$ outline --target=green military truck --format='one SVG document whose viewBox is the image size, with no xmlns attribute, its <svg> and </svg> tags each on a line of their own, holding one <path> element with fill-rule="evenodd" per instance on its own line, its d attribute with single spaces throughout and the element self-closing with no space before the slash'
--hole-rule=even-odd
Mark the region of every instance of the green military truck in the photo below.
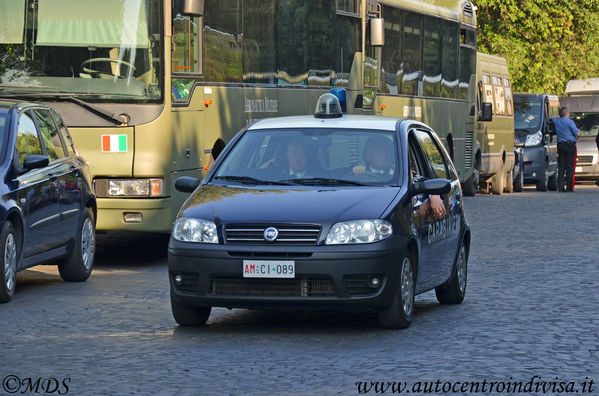
<svg viewBox="0 0 599 396">
<path fill-rule="evenodd" d="M 475 177 L 471 183 L 465 183 L 464 190 L 466 195 L 475 195 L 477 187 L 484 192 L 492 191 L 494 194 L 513 193 L 513 176 L 515 159 L 514 150 L 514 117 L 513 94 L 511 86 L 511 79 L 506 60 L 501 57 L 486 54 L 478 52 L 477 57 L 476 73 L 477 77 L 477 107 L 473 145 Z"/>
</svg>

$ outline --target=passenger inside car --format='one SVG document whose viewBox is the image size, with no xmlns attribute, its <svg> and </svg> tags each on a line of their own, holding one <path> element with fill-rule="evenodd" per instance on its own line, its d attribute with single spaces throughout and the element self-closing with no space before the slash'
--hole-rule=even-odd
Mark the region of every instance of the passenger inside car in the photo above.
<svg viewBox="0 0 599 396">
<path fill-rule="evenodd" d="M 394 173 L 393 154 L 389 139 L 382 136 L 372 136 L 367 141 L 363 153 L 363 157 L 366 165 L 360 165 L 353 167 L 352 171 L 354 176 L 366 175 L 368 177 L 378 181 L 385 181 L 390 179 Z"/>
</svg>

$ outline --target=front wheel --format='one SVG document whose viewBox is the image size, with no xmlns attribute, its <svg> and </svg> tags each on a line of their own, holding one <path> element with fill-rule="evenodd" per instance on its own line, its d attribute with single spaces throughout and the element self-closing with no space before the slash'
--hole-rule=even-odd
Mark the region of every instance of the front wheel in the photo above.
<svg viewBox="0 0 599 396">
<path fill-rule="evenodd" d="M 415 281 L 414 272 L 411 259 L 409 257 L 405 257 L 402 263 L 400 271 L 400 284 L 396 291 L 392 304 L 378 313 L 378 318 L 380 325 L 386 328 L 403 329 L 409 327 L 413 319 L 414 314 L 415 296 Z"/>
<path fill-rule="evenodd" d="M 545 164 L 545 166 L 543 170 L 539 176 L 539 179 L 536 186 L 537 191 L 543 191 L 543 192 L 548 190 L 549 183 L 548 168 L 547 164 Z"/>
<path fill-rule="evenodd" d="M 493 194 L 499 195 L 503 194 L 505 186 L 505 175 L 503 165 L 500 170 L 493 176 L 492 181 L 492 190 Z"/>
<path fill-rule="evenodd" d="M 466 180 L 462 186 L 463 192 L 465 196 L 475 196 L 477 191 L 478 183 L 478 176 L 476 170 L 475 173 Z"/>
<path fill-rule="evenodd" d="M 77 234 L 75 238 L 74 243 L 69 255 L 58 266 L 59 272 L 62 279 L 67 282 L 81 282 L 87 280 L 91 274 L 94 260 L 95 248 L 95 226 L 93 218 L 93 211 L 89 208 L 85 208 L 79 224 Z"/>
<path fill-rule="evenodd" d="M 19 252 L 18 237 L 14 228 L 10 221 L 6 221 L 4 224 L 0 233 L 0 248 L 3 253 L 0 257 L 0 303 L 4 303 L 10 301 L 14 293 L 16 285 L 16 276 L 18 265 Z"/>
<path fill-rule="evenodd" d="M 523 170 L 520 170 L 520 171 L 516 179 L 515 181 L 514 179 L 514 191 L 517 192 L 521 192 L 523 191 L 524 183 L 524 174 Z"/>
<path fill-rule="evenodd" d="M 468 255 L 464 241 L 462 241 L 455 264 L 453 274 L 448 283 L 442 286 L 437 287 L 435 291 L 438 301 L 442 304 L 458 304 L 462 302 L 465 296 L 467 283 L 467 265 Z"/>
<path fill-rule="evenodd" d="M 211 307 L 200 307 L 178 303 L 171 292 L 171 307 L 173 316 L 178 325 L 183 327 L 200 326 L 205 325 L 211 313 Z"/>
<path fill-rule="evenodd" d="M 558 188 L 558 182 L 557 180 L 558 174 L 557 170 L 553 175 L 548 178 L 548 190 L 552 191 L 556 191 Z"/>
</svg>

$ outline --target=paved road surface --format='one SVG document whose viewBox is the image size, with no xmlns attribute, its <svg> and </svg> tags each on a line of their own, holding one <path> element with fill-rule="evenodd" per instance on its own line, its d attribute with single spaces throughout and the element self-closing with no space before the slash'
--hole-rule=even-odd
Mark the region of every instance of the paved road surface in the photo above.
<svg viewBox="0 0 599 396">
<path fill-rule="evenodd" d="M 526 382 L 535 375 L 550 380 L 576 381 L 577 390 L 586 376 L 599 382 L 599 188 L 584 185 L 573 194 L 539 193 L 529 189 L 520 194 L 468 198 L 465 204 L 473 232 L 467 298 L 461 306 L 439 306 L 432 292 L 418 297 L 415 322 L 405 331 L 380 330 L 372 313 L 269 312 L 215 309 L 206 329 L 178 329 L 171 316 L 166 271 L 166 237 L 113 234 L 100 236 L 96 268 L 88 283 L 63 284 L 53 267 L 37 267 L 19 274 L 16 295 L 11 303 L 0 306 L 0 380 L 14 374 L 22 378 L 70 378 L 69 394 L 236 394 L 290 395 L 357 394 L 357 381 L 506 381 L 512 378 Z"/>
</svg>

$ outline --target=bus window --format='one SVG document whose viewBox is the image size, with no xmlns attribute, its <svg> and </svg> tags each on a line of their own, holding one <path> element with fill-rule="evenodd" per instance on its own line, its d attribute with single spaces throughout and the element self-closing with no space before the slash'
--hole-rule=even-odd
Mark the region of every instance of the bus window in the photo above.
<svg viewBox="0 0 599 396">
<path fill-rule="evenodd" d="M 395 95 L 399 93 L 398 88 L 398 78 L 401 74 L 402 38 L 403 11 L 399 9 L 387 6 L 383 6 L 383 14 L 385 25 L 385 45 L 382 50 L 382 74 L 383 82 L 382 87 L 383 93 L 387 93 Z"/>
<path fill-rule="evenodd" d="M 274 32 L 275 20 L 275 2 L 268 0 L 243 0 L 243 79 L 245 83 L 276 84 L 275 51 L 275 36 Z"/>
<path fill-rule="evenodd" d="M 203 38 L 203 47 L 204 79 L 208 82 L 221 82 L 238 83 L 242 82 L 243 72 L 243 48 L 241 26 L 241 0 L 218 0 L 205 2 Z"/>
<path fill-rule="evenodd" d="M 511 84 L 509 79 L 504 77 L 503 80 L 503 84 L 505 91 L 506 111 L 508 116 L 513 116 L 513 100 L 512 93 Z"/>
<path fill-rule="evenodd" d="M 483 80 L 484 98 L 484 102 L 488 103 L 492 103 L 494 102 L 493 93 L 493 86 L 492 88 L 490 77 L 487 75 L 483 75 Z"/>
<path fill-rule="evenodd" d="M 493 76 L 491 78 L 494 90 L 495 106 L 495 113 L 502 116 L 506 115 L 505 94 L 504 88 L 502 84 L 501 78 Z"/>
<path fill-rule="evenodd" d="M 405 16 L 404 33 L 404 45 L 401 72 L 401 88 L 400 93 L 408 95 L 419 95 L 419 91 L 418 87 L 421 73 L 421 46 L 422 24 L 422 15 L 406 12 Z"/>
<path fill-rule="evenodd" d="M 336 86 L 340 87 L 347 86 L 351 69 L 353 62 L 355 53 L 360 51 L 361 45 L 361 19 L 342 15 L 336 15 L 336 40 L 337 44 L 335 47 L 336 52 L 334 65 L 336 65 L 336 78 L 337 76 Z"/>
<path fill-rule="evenodd" d="M 457 98 L 458 78 L 458 49 L 459 27 L 458 23 L 444 20 L 443 22 L 442 39 L 442 71 L 441 92 L 441 96 L 445 98 Z"/>
<path fill-rule="evenodd" d="M 476 65 L 476 34 L 474 31 L 466 29 L 461 29 L 460 34 L 460 52 L 459 59 L 460 57 L 459 85 L 458 98 L 466 100 L 470 89 L 470 84 L 471 78 L 475 71 Z"/>
<path fill-rule="evenodd" d="M 173 43 L 174 41 L 172 56 L 172 90 L 171 95 L 174 102 L 187 102 L 191 94 L 196 78 L 188 76 L 201 74 L 200 65 L 200 18 L 184 16 L 180 13 L 181 0 L 176 0 L 173 11 Z"/>
<path fill-rule="evenodd" d="M 425 16 L 424 21 L 423 71 L 422 81 L 423 89 L 422 96 L 433 97 L 439 97 L 440 93 L 442 74 L 442 45 L 441 34 L 442 20 L 434 17 Z"/>
</svg>

